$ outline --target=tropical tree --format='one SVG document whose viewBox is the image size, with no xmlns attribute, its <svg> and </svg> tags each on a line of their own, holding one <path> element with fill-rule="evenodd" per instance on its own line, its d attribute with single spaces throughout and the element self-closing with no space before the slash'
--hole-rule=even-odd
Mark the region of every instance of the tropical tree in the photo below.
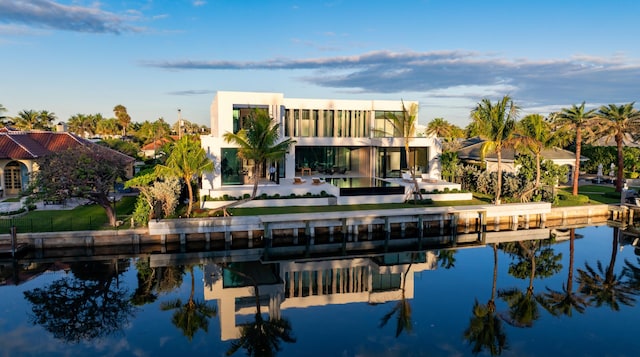
<svg viewBox="0 0 640 357">
<path fill-rule="evenodd" d="M 516 147 L 527 151 L 534 155 L 536 165 L 535 188 L 540 188 L 541 170 L 542 150 L 561 143 L 559 135 L 555 135 L 549 122 L 540 114 L 531 114 L 524 117 L 518 122 L 516 130 L 518 137 L 516 141 Z"/>
<path fill-rule="evenodd" d="M 96 128 L 96 134 L 104 136 L 112 137 L 118 134 L 119 130 L 118 126 L 119 126 L 118 122 L 116 118 L 108 118 L 110 119 L 105 119 L 97 121 Z"/>
<path fill-rule="evenodd" d="M 184 335 L 191 341 L 196 332 L 201 329 L 206 333 L 208 330 L 209 319 L 216 316 L 217 312 L 215 308 L 210 306 L 204 301 L 199 301 L 194 298 L 195 292 L 195 281 L 193 265 L 187 267 L 191 277 L 191 288 L 189 298 L 187 302 L 183 304 L 179 298 L 168 302 L 164 302 L 160 305 L 161 311 L 175 310 L 172 319 L 172 323 L 181 330 Z"/>
<path fill-rule="evenodd" d="M 87 115 L 78 113 L 72 116 L 68 120 L 68 130 L 82 137 L 92 136 L 96 133 L 97 125 L 98 121 L 102 119 L 101 114 L 91 115 Z"/>
<path fill-rule="evenodd" d="M 131 118 L 129 114 L 127 112 L 127 108 L 122 105 L 116 105 L 113 110 L 116 117 L 119 125 L 122 130 L 122 137 L 126 137 L 127 128 L 128 128 L 131 122 Z"/>
<path fill-rule="evenodd" d="M 5 124 L 5 122 L 7 118 L 4 114 L 7 110 L 1 103 L 0 105 L 0 123 Z"/>
<path fill-rule="evenodd" d="M 63 200 L 73 197 L 84 198 L 104 208 L 109 221 L 112 226 L 116 226 L 116 218 L 115 209 L 110 198 L 110 192 L 118 179 L 124 179 L 126 175 L 126 166 L 130 158 L 124 155 L 99 146 L 90 147 L 79 145 L 63 151 L 44 156 L 36 160 L 39 170 L 34 172 L 33 180 L 30 184 L 30 190 L 33 195 L 42 199 L 50 199 Z"/>
<path fill-rule="evenodd" d="M 485 139 L 481 149 L 482 158 L 490 152 L 495 152 L 497 156 L 497 186 L 495 190 L 495 203 L 499 205 L 501 192 L 502 178 L 502 153 L 504 149 L 514 144 L 514 136 L 519 108 L 514 103 L 510 96 L 506 95 L 494 104 L 487 98 L 481 100 L 481 101 L 471 113 L 471 119 L 476 125 L 481 138 Z"/>
<path fill-rule="evenodd" d="M 18 114 L 13 120 L 15 127 L 22 130 L 32 130 L 36 128 L 38 124 L 39 116 L 39 112 L 34 110 L 21 110 Z"/>
<path fill-rule="evenodd" d="M 429 122 L 425 131 L 426 135 L 431 135 L 442 138 L 446 141 L 449 141 L 458 138 L 464 137 L 464 131 L 459 127 L 453 124 L 442 118 L 435 118 Z"/>
<path fill-rule="evenodd" d="M 389 122 L 393 128 L 395 133 L 400 133 L 401 137 L 403 138 L 406 164 L 409 168 L 414 187 L 413 189 L 414 193 L 414 203 L 417 196 L 421 200 L 423 199 L 415 174 L 415 167 L 408 162 L 410 155 L 410 151 L 409 147 L 411 139 L 416 136 L 416 125 L 418 121 L 417 114 L 418 116 L 418 105 L 412 102 L 408 109 L 405 105 L 403 100 L 402 102 L 402 110 L 400 115 L 390 112 L 385 113 L 385 117 Z"/>
<path fill-rule="evenodd" d="M 582 102 L 582 104 L 578 106 L 574 104 L 569 108 L 564 108 L 559 112 L 552 116 L 552 121 L 558 126 L 558 130 L 574 134 L 576 157 L 573 172 L 572 195 L 578 195 L 578 188 L 580 168 L 581 148 L 583 137 L 583 130 L 589 138 L 592 131 L 591 126 L 594 122 L 596 109 L 585 111 L 585 102 Z"/>
<path fill-rule="evenodd" d="M 623 186 L 622 182 L 624 178 L 624 165 L 623 144 L 627 134 L 635 139 L 640 137 L 640 111 L 634 108 L 634 102 L 622 105 L 610 104 L 606 106 L 601 106 L 597 113 L 599 124 L 597 135 L 606 138 L 607 143 L 610 139 L 614 139 L 617 147 L 617 166 L 616 183 L 615 187 L 617 192 L 621 192 Z"/>
<path fill-rule="evenodd" d="M 56 115 L 54 113 L 44 110 L 43 110 L 39 112 L 38 116 L 38 120 L 37 124 L 36 129 L 47 130 L 51 130 L 53 126 L 53 122 L 57 119 Z"/>
<path fill-rule="evenodd" d="M 238 155 L 243 159 L 253 161 L 254 165 L 252 174 L 253 180 L 253 189 L 250 199 L 256 198 L 259 179 L 259 174 L 267 161 L 275 161 L 281 159 L 295 141 L 291 139 L 279 140 L 280 126 L 270 117 L 266 111 L 256 109 L 247 118 L 245 127 L 236 133 L 227 132 L 222 136 L 227 143 L 233 143 L 239 146 Z"/>
<path fill-rule="evenodd" d="M 199 141 L 192 137 L 186 136 L 177 141 L 170 155 L 164 165 L 158 165 L 157 168 L 159 176 L 172 176 L 177 177 L 183 180 L 187 187 L 188 195 L 188 206 L 186 216 L 189 217 L 193 208 L 194 194 L 192 185 L 203 173 L 212 171 L 214 167 L 212 162 L 207 156 L 205 151 L 200 145 Z"/>
</svg>

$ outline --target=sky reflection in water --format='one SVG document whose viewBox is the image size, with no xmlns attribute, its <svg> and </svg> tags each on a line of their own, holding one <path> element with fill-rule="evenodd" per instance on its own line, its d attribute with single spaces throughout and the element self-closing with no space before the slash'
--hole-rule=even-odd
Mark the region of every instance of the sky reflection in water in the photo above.
<svg viewBox="0 0 640 357">
<path fill-rule="evenodd" d="M 494 250 L 492 245 L 451 251 L 408 252 L 340 259 L 279 261 L 267 266 L 254 262 L 206 263 L 175 267 L 153 267 L 153 258 L 113 260 L 96 263 L 81 262 L 32 265 L 34 276 L 21 275 L 21 284 L 0 286 L 0 344 L 4 355 L 59 355 L 142 356 L 187 354 L 195 356 L 223 355 L 236 347 L 235 356 L 244 356 L 249 349 L 259 354 L 264 345 L 273 350 L 276 342 L 280 356 L 325 355 L 362 356 L 396 356 L 419 355 L 439 356 L 496 355 L 510 356 L 577 355 L 632 355 L 640 346 L 635 337 L 635 323 L 640 316 L 637 302 L 640 284 L 631 274 L 640 264 L 629 239 L 621 239 L 616 249 L 614 229 L 607 227 L 589 227 L 576 230 L 572 287 L 568 285 L 570 242 L 525 241 L 499 245 L 496 250 L 497 272 L 494 286 Z M 1 277 L 10 283 L 14 277 L 8 264 L 1 269 Z M 263 298 L 257 301 L 252 295 L 256 283 Z M 255 314 L 258 301 L 262 315 Z M 530 259 L 535 252 L 534 267 Z M 574 293 L 567 295 L 568 286 Z"/>
</svg>

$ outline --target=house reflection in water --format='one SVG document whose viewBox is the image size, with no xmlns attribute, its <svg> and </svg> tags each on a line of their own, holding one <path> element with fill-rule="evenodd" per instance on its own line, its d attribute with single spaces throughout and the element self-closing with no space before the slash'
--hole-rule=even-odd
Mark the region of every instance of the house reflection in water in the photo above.
<svg viewBox="0 0 640 357">
<path fill-rule="evenodd" d="M 261 312 L 266 313 L 273 319 L 279 319 L 282 309 L 362 302 L 375 304 L 401 300 L 403 286 L 405 298 L 412 299 L 414 295 L 414 273 L 437 268 L 437 258 L 433 251 L 391 253 L 380 255 L 334 259 L 321 259 L 293 261 L 277 261 L 268 263 L 252 262 L 231 263 L 224 268 L 217 264 L 211 263 L 204 266 L 204 299 L 218 301 L 218 315 L 221 326 L 221 340 L 226 341 L 240 338 L 240 325 L 237 320 L 248 319 L 256 314 L 256 306 L 253 286 L 232 272 L 239 271 L 253 278 L 259 284 Z"/>
</svg>

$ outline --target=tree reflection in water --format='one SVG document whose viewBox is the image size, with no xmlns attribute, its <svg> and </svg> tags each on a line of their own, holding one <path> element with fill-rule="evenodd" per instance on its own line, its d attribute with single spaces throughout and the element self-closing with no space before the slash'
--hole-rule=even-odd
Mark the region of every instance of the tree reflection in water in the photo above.
<svg viewBox="0 0 640 357">
<path fill-rule="evenodd" d="M 540 317 L 538 306 L 538 301 L 540 297 L 534 295 L 534 287 L 533 282 L 535 277 L 546 278 L 553 276 L 561 270 L 562 266 L 559 262 L 563 259 L 561 254 L 555 254 L 553 249 L 549 247 L 550 240 L 530 240 L 506 243 L 502 245 L 503 250 L 511 256 L 515 261 L 509 265 L 509 274 L 519 279 L 528 279 L 529 283 L 525 293 L 517 288 L 504 289 L 498 292 L 499 297 L 505 300 L 509 307 L 508 315 L 502 315 L 503 319 L 510 324 L 517 327 L 529 327 L 533 326 L 534 321 Z"/>
<path fill-rule="evenodd" d="M 614 227 L 613 232 L 611 257 L 606 270 L 598 259 L 597 266 L 597 272 L 590 264 L 585 263 L 585 269 L 578 269 L 578 281 L 580 284 L 580 292 L 587 296 L 589 304 L 598 307 L 605 305 L 617 312 L 620 308 L 620 304 L 631 306 L 635 305 L 635 301 L 634 295 L 638 295 L 638 291 L 634 289 L 628 276 L 622 272 L 616 275 L 614 270 L 618 249 L 618 245 L 620 232 L 619 228 Z"/>
<path fill-rule="evenodd" d="M 106 262 L 98 262 L 76 263 L 71 265 L 72 277 L 64 277 L 42 288 L 38 288 L 24 292 L 25 297 L 32 305 L 32 314 L 30 318 L 33 324 L 41 325 L 56 338 L 69 343 L 76 343 L 93 340 L 110 335 L 121 330 L 135 314 L 133 308 L 129 301 L 128 289 L 121 287 L 118 283 L 118 276 L 128 268 L 128 260 L 114 260 Z"/>
<path fill-rule="evenodd" d="M 547 287 L 547 292 L 543 294 L 540 298 L 541 305 L 550 313 L 555 316 L 565 315 L 571 318 L 573 310 L 574 310 L 580 313 L 584 312 L 587 306 L 587 300 L 580 294 L 573 293 L 573 282 L 574 262 L 575 240 L 576 236 L 575 232 L 575 228 L 571 228 L 569 232 L 570 236 L 569 262 L 567 282 L 563 283 L 561 291 L 551 289 Z"/>
<path fill-rule="evenodd" d="M 160 306 L 161 310 L 166 311 L 171 310 L 175 310 L 171 320 L 173 324 L 182 331 L 183 335 L 187 337 L 190 342 L 198 330 L 201 329 L 206 333 L 208 330 L 209 319 L 217 315 L 217 310 L 209 305 L 205 302 L 194 299 L 195 289 L 195 279 L 192 264 L 186 267 L 190 274 L 191 280 L 191 286 L 190 295 L 188 301 L 183 304 L 181 300 L 177 299 L 167 302 L 163 302 Z"/>
<path fill-rule="evenodd" d="M 250 272 L 244 272 L 239 269 L 232 268 L 229 264 L 223 267 L 232 273 L 232 278 L 243 280 L 247 283 L 253 286 L 256 308 L 256 312 L 254 317 L 254 321 L 240 326 L 240 331 L 241 335 L 239 339 L 232 342 L 230 347 L 226 352 L 227 357 L 232 355 L 241 348 L 245 349 L 248 356 L 272 356 L 281 350 L 280 344 L 282 340 L 287 343 L 295 343 L 296 339 L 292 334 L 292 327 L 289 321 L 279 316 L 276 318 L 270 314 L 267 319 L 264 319 L 261 312 L 261 307 L 259 287 L 258 281 L 252 276 Z"/>
<path fill-rule="evenodd" d="M 493 272 L 493 282 L 491 296 L 486 304 L 480 304 L 476 298 L 472 309 L 473 315 L 470 320 L 469 326 L 464 333 L 464 337 L 466 341 L 472 344 L 472 352 L 476 355 L 486 349 L 492 356 L 501 354 L 504 349 L 507 349 L 507 337 L 501 319 L 497 316 L 495 303 L 497 276 L 498 272 L 497 268 L 498 262 L 497 245 L 493 244 L 494 265 Z"/>
</svg>

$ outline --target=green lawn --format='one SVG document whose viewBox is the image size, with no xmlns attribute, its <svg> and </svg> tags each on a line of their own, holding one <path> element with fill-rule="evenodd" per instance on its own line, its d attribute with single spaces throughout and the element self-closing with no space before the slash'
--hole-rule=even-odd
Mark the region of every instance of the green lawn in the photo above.
<svg viewBox="0 0 640 357">
<path fill-rule="evenodd" d="M 17 218 L 0 220 L 0 232 L 7 232 L 11 226 L 16 226 L 18 232 L 43 232 L 66 231 L 95 230 L 112 229 L 107 220 L 106 214 L 103 208 L 97 205 L 83 205 L 70 210 L 38 210 L 32 211 L 23 216 Z M 116 205 L 118 219 L 123 221 L 121 228 L 129 228 L 130 224 L 130 216 L 135 205 L 136 197 L 123 197 Z"/>
<path fill-rule="evenodd" d="M 584 185 L 579 187 L 578 194 L 587 196 L 589 199 L 589 204 L 611 204 L 620 203 L 620 197 L 611 197 L 615 195 L 615 187 L 611 186 L 595 185 Z M 561 207 L 582 205 L 585 203 L 578 202 L 571 200 L 560 200 L 557 206 Z M 572 187 L 565 187 L 558 190 L 560 190 L 570 195 L 572 192 Z"/>
</svg>

